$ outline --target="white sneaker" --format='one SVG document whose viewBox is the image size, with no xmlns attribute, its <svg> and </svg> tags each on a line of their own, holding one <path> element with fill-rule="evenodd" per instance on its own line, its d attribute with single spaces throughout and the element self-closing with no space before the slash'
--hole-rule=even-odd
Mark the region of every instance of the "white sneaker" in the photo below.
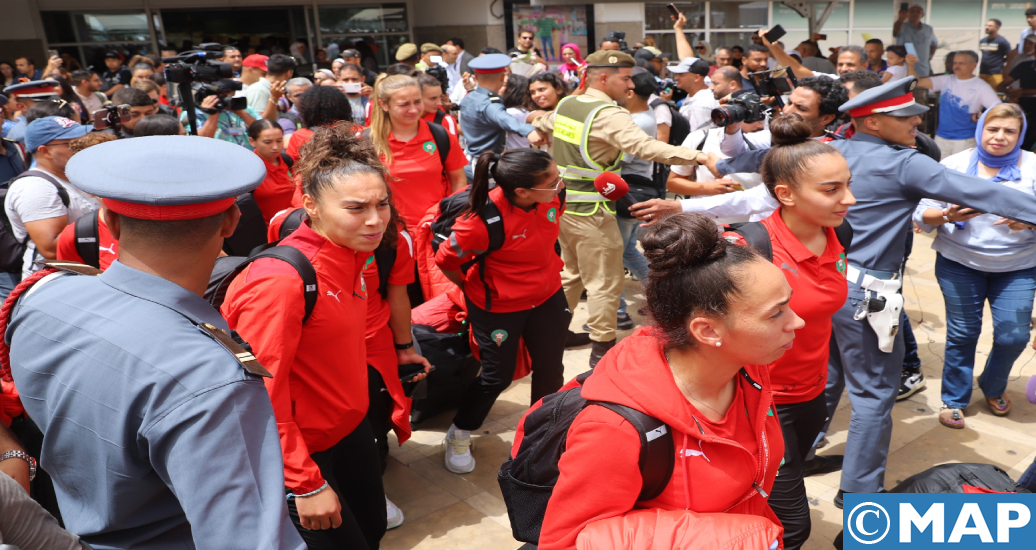
<svg viewBox="0 0 1036 550">
<path fill-rule="evenodd" d="M 451 426 L 444 441 L 446 447 L 445 454 L 445 468 L 451 472 L 458 474 L 464 474 L 472 472 L 475 467 L 475 461 L 471 452 L 472 442 L 469 432 L 457 429 Z"/>
<path fill-rule="evenodd" d="M 391 530 L 400 526 L 404 521 L 404 515 L 400 508 L 393 503 L 386 497 L 387 521 L 387 529 Z"/>
</svg>

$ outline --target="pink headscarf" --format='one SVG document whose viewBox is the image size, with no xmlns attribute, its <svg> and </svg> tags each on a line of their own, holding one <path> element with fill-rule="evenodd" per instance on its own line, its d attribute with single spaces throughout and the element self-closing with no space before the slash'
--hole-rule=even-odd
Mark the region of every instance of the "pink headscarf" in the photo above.
<svg viewBox="0 0 1036 550">
<path fill-rule="evenodd" d="M 559 68 L 566 71 L 576 72 L 585 65 L 585 62 L 581 56 L 580 48 L 574 43 L 568 43 L 563 45 L 559 51 L 563 52 L 564 48 L 571 48 L 575 54 L 575 58 L 574 59 L 576 63 L 568 62 L 562 64 Z"/>
</svg>

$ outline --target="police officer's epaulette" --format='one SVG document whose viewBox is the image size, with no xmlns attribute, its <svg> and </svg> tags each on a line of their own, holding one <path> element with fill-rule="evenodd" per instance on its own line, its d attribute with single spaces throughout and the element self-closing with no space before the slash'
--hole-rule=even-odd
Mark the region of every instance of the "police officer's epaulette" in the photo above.
<svg viewBox="0 0 1036 550">
<path fill-rule="evenodd" d="M 208 323 L 203 323 L 198 325 L 199 329 L 218 343 L 233 355 L 247 372 L 258 376 L 272 378 L 272 374 L 260 363 L 251 351 L 247 349 L 224 331 Z"/>
<path fill-rule="evenodd" d="M 100 275 L 102 271 L 92 266 L 87 265 L 75 262 L 59 260 L 49 260 L 43 263 L 48 267 L 50 267 L 65 272 L 81 275 L 94 276 Z"/>
<path fill-rule="evenodd" d="M 500 96 L 496 94 L 491 92 L 489 95 L 489 101 L 498 103 L 502 101 L 501 97 Z"/>
</svg>

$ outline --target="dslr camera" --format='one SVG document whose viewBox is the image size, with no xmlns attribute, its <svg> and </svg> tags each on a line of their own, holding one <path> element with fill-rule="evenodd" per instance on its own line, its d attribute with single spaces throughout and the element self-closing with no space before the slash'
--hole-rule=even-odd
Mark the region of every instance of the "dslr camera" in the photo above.
<svg viewBox="0 0 1036 550">
<path fill-rule="evenodd" d="M 247 106 L 247 98 L 243 97 L 225 97 L 224 94 L 232 93 L 242 89 L 242 83 L 238 81 L 223 79 L 210 84 L 205 82 L 195 82 L 190 85 L 194 91 L 196 103 L 200 105 L 206 98 L 214 95 L 219 97 L 215 106 L 215 111 L 236 111 L 245 109 Z"/>
<path fill-rule="evenodd" d="M 620 50 L 624 52 L 630 52 L 627 44 L 625 41 L 625 32 L 610 30 L 604 38 L 602 42 L 606 41 L 609 42 L 616 42 L 620 45 Z"/>
<path fill-rule="evenodd" d="M 730 100 L 727 104 L 713 110 L 711 116 L 713 123 L 717 126 L 722 127 L 741 122 L 756 122 L 764 120 L 768 114 L 784 107 L 782 95 L 790 92 L 796 87 L 797 82 L 793 74 L 785 67 L 752 73 L 748 75 L 755 89 L 755 93 L 748 92 Z M 772 98 L 769 104 L 762 102 L 763 97 Z"/>
<path fill-rule="evenodd" d="M 174 57 L 163 58 L 162 62 L 167 64 L 164 70 L 166 81 L 170 83 L 216 82 L 221 79 L 233 79 L 233 70 L 230 64 L 213 60 L 222 59 L 224 46 L 217 43 L 204 43 L 194 50 L 182 53 Z"/>
<path fill-rule="evenodd" d="M 763 103 L 759 95 L 748 92 L 731 99 L 726 104 L 714 109 L 711 113 L 712 122 L 719 127 L 724 127 L 734 124 L 744 122 L 752 123 L 764 120 L 771 111 L 771 107 Z"/>
</svg>

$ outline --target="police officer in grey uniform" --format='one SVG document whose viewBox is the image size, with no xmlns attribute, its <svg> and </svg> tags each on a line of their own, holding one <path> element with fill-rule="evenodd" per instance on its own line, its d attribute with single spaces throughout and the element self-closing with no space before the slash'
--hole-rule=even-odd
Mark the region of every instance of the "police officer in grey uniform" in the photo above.
<svg viewBox="0 0 1036 550">
<path fill-rule="evenodd" d="M 275 417 L 262 378 L 270 375 L 247 350 L 228 337 L 226 320 L 202 297 L 224 238 L 231 235 L 240 216 L 234 197 L 255 188 L 265 177 L 264 165 L 246 148 L 204 137 L 158 136 L 100 144 L 74 155 L 65 170 L 73 185 L 104 200 L 106 223 L 120 246 L 119 258 L 105 273 L 77 264 L 50 262 L 64 271 L 31 276 L 11 295 L 17 302 L 9 319 L 0 319 L 10 345 L 9 366 L 25 409 L 44 434 L 40 465 L 52 475 L 65 527 L 96 549 L 305 549 L 305 545 L 289 519 L 284 494 L 283 465 Z"/>
<path fill-rule="evenodd" d="M 490 54 L 473 59 L 468 66 L 474 71 L 478 87 L 465 96 L 461 103 L 461 123 L 466 141 L 465 152 L 471 163 L 465 168 L 469 181 L 473 176 L 473 167 L 478 157 L 486 151 L 499 153 L 503 151 L 507 132 L 509 131 L 528 138 L 532 146 L 537 146 L 545 141 L 542 134 L 526 122 L 519 122 L 512 115 L 508 114 L 498 93 L 504 86 L 511 58 L 503 54 Z"/>
<path fill-rule="evenodd" d="M 857 201 L 846 216 L 855 233 L 847 256 L 848 300 L 832 318 L 833 328 L 826 393 L 829 416 L 833 416 L 843 389 L 848 388 L 852 411 L 839 492 L 835 502 L 841 508 L 842 492 L 876 492 L 883 490 L 885 470 L 892 428 L 891 410 L 899 390 L 904 351 L 903 335 L 897 328 L 902 305 L 901 272 L 911 214 L 922 197 L 929 197 L 1036 225 L 1036 197 L 946 168 L 909 146 L 914 144 L 920 114 L 928 108 L 914 103 L 912 91 L 917 79 L 910 77 L 865 91 L 844 104 L 839 110 L 850 113 L 857 131 L 851 139 L 831 142 L 845 156 L 852 174 L 852 189 Z"/>
</svg>

